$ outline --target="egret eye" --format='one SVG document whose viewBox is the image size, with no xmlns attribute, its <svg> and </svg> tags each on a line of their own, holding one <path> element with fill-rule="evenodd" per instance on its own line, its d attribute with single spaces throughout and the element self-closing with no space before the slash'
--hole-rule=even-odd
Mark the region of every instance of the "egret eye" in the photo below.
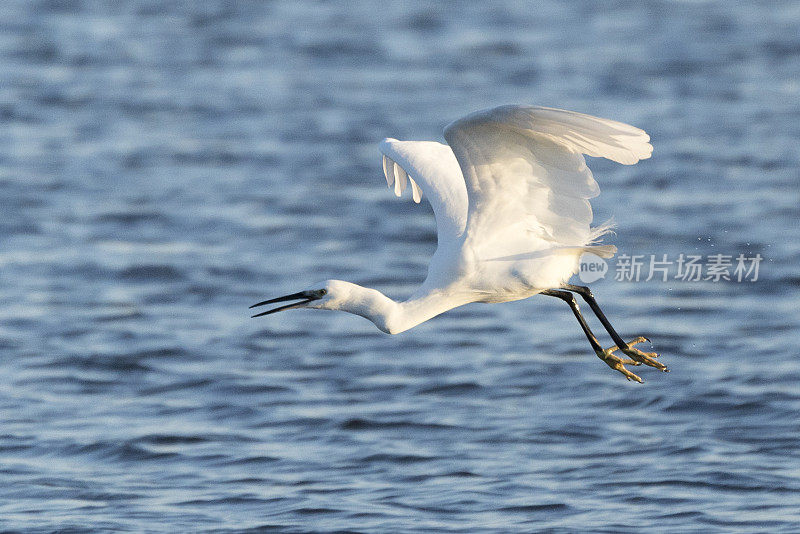
<svg viewBox="0 0 800 534">
<path fill-rule="evenodd" d="M 319 293 L 322 297 L 323 296 L 327 294 L 327 290 L 325 289 L 321 289 L 320 291 L 319 289 Z"/>
</svg>

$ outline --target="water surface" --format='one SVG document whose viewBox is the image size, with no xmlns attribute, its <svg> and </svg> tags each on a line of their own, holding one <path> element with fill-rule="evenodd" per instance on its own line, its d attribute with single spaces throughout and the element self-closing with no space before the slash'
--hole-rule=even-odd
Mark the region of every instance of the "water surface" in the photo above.
<svg viewBox="0 0 800 534">
<path fill-rule="evenodd" d="M 800 412 L 798 182 L 800 125 L 800 13 L 795 2 L 538 2 L 486 2 L 439 10 L 425 2 L 202 2 L 7 1 L 0 9 L 0 526 L 8 530 L 307 531 L 796 532 L 800 527 Z M 544 297 L 503 305 L 471 305 L 451 312 L 398 336 L 385 336 L 360 317 L 306 310 L 250 321 L 247 305 L 331 278 L 350 280 L 404 299 L 423 280 L 436 240 L 431 208 L 395 199 L 384 184 L 376 145 L 381 138 L 438 139 L 445 123 L 477 109 L 513 102 L 562 107 L 627 121 L 649 131 L 655 147 L 653 158 L 632 167 L 590 160 L 603 194 L 593 202 L 598 222 L 614 216 L 620 226 L 612 241 L 627 255 L 763 255 L 756 282 L 614 281 L 613 272 L 592 287 L 621 334 L 650 336 L 673 372 L 642 371 L 646 385 L 630 384 L 595 358 L 565 304 Z"/>
</svg>

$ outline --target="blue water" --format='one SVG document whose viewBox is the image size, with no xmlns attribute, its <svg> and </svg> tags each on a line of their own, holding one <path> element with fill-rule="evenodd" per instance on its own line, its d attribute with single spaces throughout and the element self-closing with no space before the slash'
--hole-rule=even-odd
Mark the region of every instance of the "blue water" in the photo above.
<svg viewBox="0 0 800 534">
<path fill-rule="evenodd" d="M 0 529 L 27 531 L 300 531 L 800 532 L 800 331 L 799 296 L 800 10 L 796 2 L 482 2 L 441 7 L 427 2 L 125 2 L 4 0 L 0 16 Z M 363 318 L 302 310 L 251 321 L 247 305 L 331 278 L 354 281 L 403 299 L 421 282 L 436 242 L 431 208 L 394 198 L 385 186 L 376 145 L 381 138 L 439 139 L 442 126 L 468 112 L 504 103 L 530 103 L 566 108 L 631 122 L 652 134 L 654 157 L 631 168 L 590 160 L 604 194 L 593 201 L 598 222 L 614 216 L 619 228 L 611 240 L 627 255 L 762 255 L 757 281 L 616 281 L 612 272 L 591 287 L 623 336 L 648 335 L 673 372 L 640 369 L 645 385 L 627 382 L 595 357 L 565 303 L 544 297 L 502 305 L 472 305 L 453 311 L 398 336 L 383 335 Z"/>
</svg>

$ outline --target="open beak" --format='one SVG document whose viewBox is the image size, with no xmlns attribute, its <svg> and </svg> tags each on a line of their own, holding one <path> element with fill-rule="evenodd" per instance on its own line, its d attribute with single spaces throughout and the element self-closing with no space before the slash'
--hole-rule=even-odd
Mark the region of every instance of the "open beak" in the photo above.
<svg viewBox="0 0 800 534">
<path fill-rule="evenodd" d="M 252 318 L 254 318 L 271 314 L 281 311 L 302 307 L 313 301 L 322 298 L 317 291 L 304 291 L 284 296 L 260 302 L 250 306 L 250 309 L 261 306 L 271 304 L 295 300 L 299 300 L 301 301 L 279 307 L 253 315 Z"/>
</svg>

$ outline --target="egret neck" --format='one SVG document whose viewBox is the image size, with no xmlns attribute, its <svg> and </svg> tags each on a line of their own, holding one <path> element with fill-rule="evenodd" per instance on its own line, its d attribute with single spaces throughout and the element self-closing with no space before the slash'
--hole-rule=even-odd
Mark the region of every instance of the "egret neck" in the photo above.
<svg viewBox="0 0 800 534">
<path fill-rule="evenodd" d="M 458 295 L 443 291 L 434 291 L 418 292 L 406 301 L 396 302 L 377 290 L 342 281 L 335 280 L 336 294 L 334 298 L 311 302 L 308 306 L 313 308 L 344 311 L 364 317 L 374 323 L 381 331 L 391 334 L 397 334 L 412 328 L 444 312 L 472 301 L 467 295 Z"/>
</svg>

